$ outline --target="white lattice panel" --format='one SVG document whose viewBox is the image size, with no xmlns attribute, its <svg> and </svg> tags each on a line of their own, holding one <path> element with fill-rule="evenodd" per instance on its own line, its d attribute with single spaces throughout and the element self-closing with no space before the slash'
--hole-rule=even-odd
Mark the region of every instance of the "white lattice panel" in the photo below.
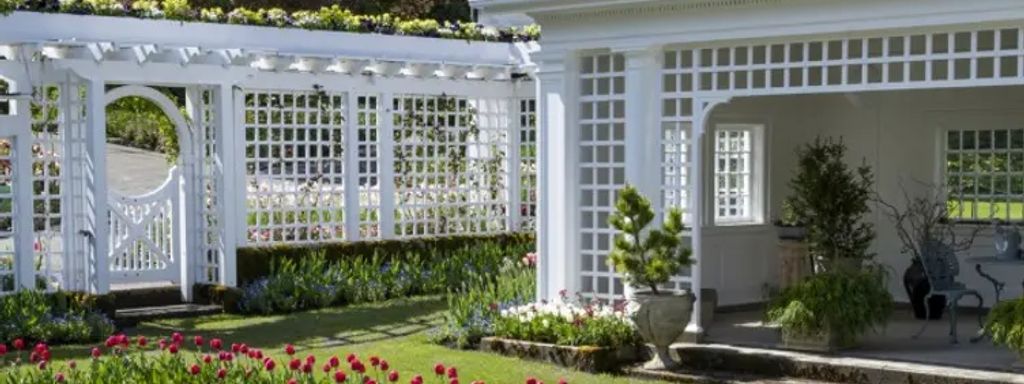
<svg viewBox="0 0 1024 384">
<path fill-rule="evenodd" d="M 64 261 L 63 216 L 63 191 L 64 143 L 62 139 L 67 122 L 71 117 L 68 109 L 73 97 L 77 105 L 81 105 L 79 89 L 71 84 L 66 83 L 62 85 L 46 85 L 36 88 L 37 94 L 31 105 L 32 117 L 31 127 L 34 140 L 32 146 L 33 214 L 35 269 L 40 282 L 45 282 L 47 289 L 56 289 L 63 280 L 62 273 Z"/>
<path fill-rule="evenodd" d="M 202 198 L 200 202 L 200 206 L 202 217 L 202 256 L 197 260 L 200 274 L 196 277 L 199 282 L 211 283 L 220 281 L 220 270 L 226 246 L 223 237 L 224 222 L 220 210 L 224 198 L 221 181 L 224 173 L 224 165 L 219 156 L 215 105 L 216 102 L 214 92 L 207 87 L 198 91 L 198 107 L 196 111 L 199 115 L 193 117 L 200 137 L 199 157 Z"/>
<path fill-rule="evenodd" d="M 714 133 L 715 150 L 714 155 L 714 179 L 715 217 L 716 221 L 747 221 L 752 218 L 751 205 L 752 201 L 753 175 L 752 171 L 753 167 L 753 136 L 751 131 L 742 127 L 718 126 Z"/>
<path fill-rule="evenodd" d="M 359 212 L 359 234 L 361 239 L 377 239 L 381 237 L 380 218 L 381 193 L 380 188 L 380 165 L 378 160 L 380 155 L 380 147 L 381 111 L 382 105 L 379 95 L 362 95 L 357 97 L 356 103 L 357 133 L 357 161 L 356 168 L 352 170 L 358 174 L 358 186 L 360 207 Z"/>
<path fill-rule="evenodd" d="M 249 243 L 303 243 L 344 239 L 344 158 L 345 104 L 344 95 L 313 91 L 250 91 L 245 92 L 245 131 Z"/>
<path fill-rule="evenodd" d="M 520 180 L 519 189 L 520 217 L 519 229 L 523 231 L 532 231 L 536 229 L 538 204 L 537 187 L 538 168 L 537 155 L 537 134 L 536 99 L 519 99 L 518 119 L 519 149 L 519 172 Z"/>
<path fill-rule="evenodd" d="M 497 233 L 505 230 L 508 201 L 506 157 L 508 147 L 510 99 L 470 99 L 459 97 L 424 95 L 398 95 L 393 98 L 395 195 L 395 232 L 397 237 L 416 237 L 433 235 Z"/>
<path fill-rule="evenodd" d="M 16 206 L 14 199 L 14 162 L 16 158 L 13 152 L 13 139 L 4 136 L 0 141 L 0 294 L 13 292 L 16 288 L 15 265 L 15 230 L 14 218 L 17 217 Z"/>
<path fill-rule="evenodd" d="M 624 294 L 621 280 L 608 264 L 607 259 L 615 232 L 608 223 L 618 192 L 625 184 L 625 58 L 620 54 L 597 54 L 581 57 L 579 134 L 580 210 L 580 246 L 581 290 L 583 294 L 605 300 L 612 300 Z"/>
</svg>

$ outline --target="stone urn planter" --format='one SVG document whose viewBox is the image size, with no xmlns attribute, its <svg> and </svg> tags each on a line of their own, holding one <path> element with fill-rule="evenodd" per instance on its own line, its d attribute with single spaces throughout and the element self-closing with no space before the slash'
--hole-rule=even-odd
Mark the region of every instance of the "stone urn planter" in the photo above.
<svg viewBox="0 0 1024 384">
<path fill-rule="evenodd" d="M 782 329 L 781 336 L 783 346 L 788 349 L 816 352 L 830 353 L 856 347 L 858 343 L 841 343 L 837 334 L 829 330 L 817 335 L 807 335 Z"/>
<path fill-rule="evenodd" d="M 654 352 L 652 359 L 643 365 L 645 369 L 656 370 L 662 370 L 672 368 L 676 364 L 670 356 L 669 347 L 685 330 L 691 319 L 695 297 L 690 291 L 682 294 L 663 293 L 657 294 L 649 292 L 636 292 L 632 298 L 638 309 L 633 315 L 633 319 L 637 325 L 640 334 L 644 341 L 653 346 Z"/>
</svg>

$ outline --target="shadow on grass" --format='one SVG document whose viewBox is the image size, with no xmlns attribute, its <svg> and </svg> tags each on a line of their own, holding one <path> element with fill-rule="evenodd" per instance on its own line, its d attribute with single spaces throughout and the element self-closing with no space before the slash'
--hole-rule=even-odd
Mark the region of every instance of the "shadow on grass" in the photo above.
<svg viewBox="0 0 1024 384">
<path fill-rule="evenodd" d="M 436 296 L 393 300 L 387 302 L 326 309 L 282 315 L 263 316 L 245 315 L 221 315 L 184 319 L 165 320 L 142 323 L 139 327 L 126 331 L 131 337 L 146 336 L 154 346 L 160 338 L 168 337 L 173 332 L 182 332 L 186 337 L 186 343 L 191 344 L 193 335 L 202 335 L 207 341 L 213 338 L 221 338 L 227 346 L 234 342 L 243 342 L 250 346 L 263 349 L 278 348 L 288 343 L 309 348 L 321 348 L 378 342 L 412 335 L 426 331 L 440 323 L 445 305 L 444 299 Z M 61 346 L 55 352 L 55 356 L 62 359 L 87 357 L 92 346 Z"/>
</svg>

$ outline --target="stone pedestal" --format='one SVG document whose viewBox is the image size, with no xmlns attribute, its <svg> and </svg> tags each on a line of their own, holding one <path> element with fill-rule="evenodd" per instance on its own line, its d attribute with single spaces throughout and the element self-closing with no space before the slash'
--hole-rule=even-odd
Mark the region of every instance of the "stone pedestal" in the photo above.
<svg viewBox="0 0 1024 384">
<path fill-rule="evenodd" d="M 779 288 L 784 289 L 800 281 L 804 278 L 812 274 L 812 268 L 808 256 L 809 252 L 807 244 L 800 241 L 779 239 L 780 265 L 780 275 Z"/>
</svg>

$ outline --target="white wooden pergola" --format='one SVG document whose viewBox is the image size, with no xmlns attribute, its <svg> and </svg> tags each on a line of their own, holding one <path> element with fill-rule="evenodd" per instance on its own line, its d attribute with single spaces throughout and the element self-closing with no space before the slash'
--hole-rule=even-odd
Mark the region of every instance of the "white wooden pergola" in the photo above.
<svg viewBox="0 0 1024 384">
<path fill-rule="evenodd" d="M 399 238 L 457 234 L 485 234 L 529 229 L 536 199 L 533 193 L 534 88 L 529 75 L 532 44 L 483 43 L 422 38 L 88 16 L 18 12 L 0 19 L 0 74 L 9 91 L 1 96 L 0 135 L 5 166 L 0 201 L 13 208 L 0 213 L 0 231 L 10 246 L 0 248 L 0 281 L 14 281 L 15 285 L 0 285 L 0 293 L 45 283 L 47 288 L 105 293 L 113 283 L 162 281 L 180 285 L 185 298 L 190 298 L 193 283 L 236 284 L 236 247 Z M 107 189 L 105 106 L 123 97 L 141 97 L 155 103 L 177 127 L 180 159 L 162 187 L 143 196 L 123 196 Z M 459 152 L 470 172 L 459 173 L 437 166 L 437 154 Z M 184 106 L 176 104 L 156 87 L 182 88 L 186 96 Z M 444 139 L 425 139 L 432 128 L 448 132 Z"/>
<path fill-rule="evenodd" d="M 686 210 L 696 265 L 672 284 L 676 288 L 725 290 L 743 286 L 733 304 L 761 301 L 760 285 L 772 283 L 768 274 L 759 270 L 775 245 L 767 219 L 776 213 L 784 191 L 747 204 L 756 189 L 772 190 L 764 179 L 751 179 L 748 185 L 729 184 L 729 172 L 746 175 L 760 165 L 756 157 L 739 158 L 757 132 L 724 126 L 722 136 L 706 137 L 713 111 L 741 99 L 775 96 L 916 90 L 960 89 L 1024 84 L 1024 4 L 1014 0 L 957 1 L 953 0 L 915 1 L 691 0 L 671 1 L 651 0 L 474 0 L 472 5 L 489 13 L 527 13 L 544 28 L 543 50 L 533 58 L 538 64 L 541 150 L 539 241 L 542 297 L 554 298 L 563 288 L 603 299 L 618 299 L 629 293 L 605 262 L 614 232 L 606 223 L 617 191 L 628 182 L 652 198 L 658 212 L 671 205 Z M 701 306 L 697 305 L 688 332 L 701 334 Z M 731 257 L 728 266 L 707 256 L 712 253 Z M 730 276 L 757 276 L 753 284 Z M 710 275 L 716 278 L 715 286 L 703 283 Z M 728 220 L 742 215 L 747 221 Z M 733 150 L 715 149 L 720 144 Z"/>
</svg>

